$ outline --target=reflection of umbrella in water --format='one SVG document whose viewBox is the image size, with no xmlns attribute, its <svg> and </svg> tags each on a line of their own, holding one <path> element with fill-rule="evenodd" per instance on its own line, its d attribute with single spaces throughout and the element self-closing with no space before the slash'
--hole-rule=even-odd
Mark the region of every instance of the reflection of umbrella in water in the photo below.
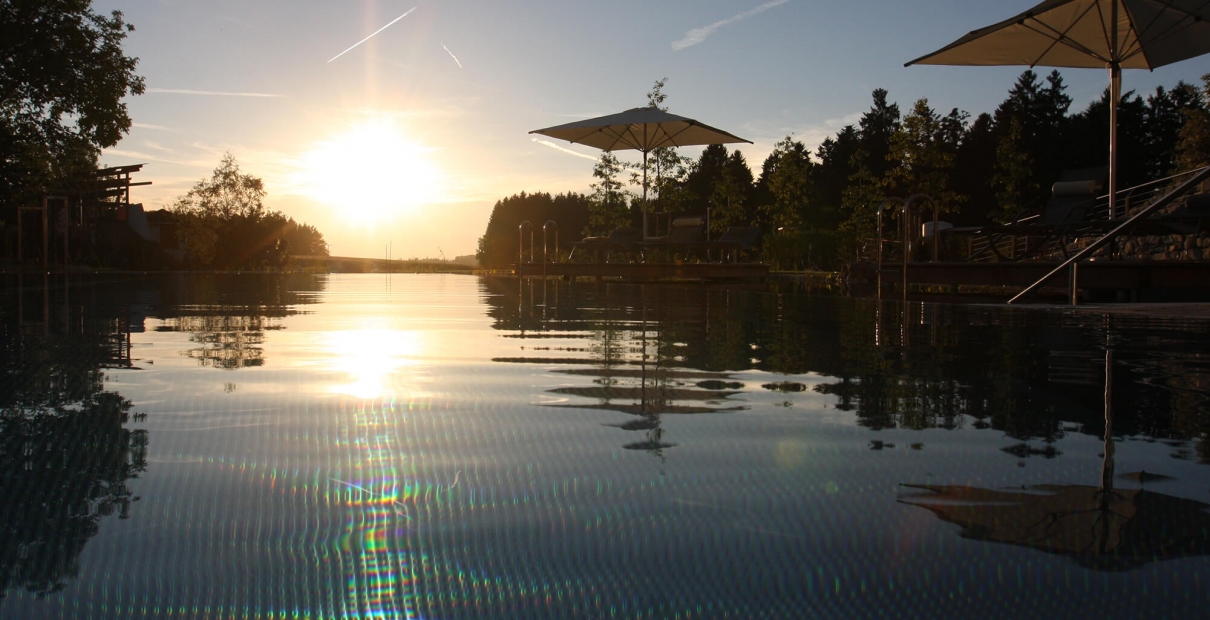
<svg viewBox="0 0 1210 620">
<path fill-rule="evenodd" d="M 1042 485 L 1018 489 L 987 489 L 957 485 L 902 485 L 923 492 L 899 498 L 901 502 L 928 509 L 945 521 L 962 526 L 961 537 L 1031 547 L 1042 551 L 1070 556 L 1081 566 L 1101 570 L 1128 570 L 1155 561 L 1210 554 L 1210 505 L 1143 489 L 1117 490 L 1113 489 L 1114 447 L 1112 436 L 1112 350 L 1106 352 L 1106 380 L 1105 403 L 1106 416 L 1105 447 L 1100 486 L 1070 485 Z M 1140 472 L 1121 476 L 1155 480 L 1167 477 Z"/>
<path fill-rule="evenodd" d="M 1098 487 L 1077 485 L 1042 485 L 1019 490 L 998 490 L 961 486 L 927 485 L 904 485 L 927 493 L 900 499 L 905 503 L 927 508 L 943 520 L 962 526 L 961 537 L 1019 545 L 1073 557 L 1080 565 L 1101 570 L 1127 570 L 1154 561 L 1210 554 L 1210 506 L 1197 501 L 1141 489 L 1105 491 Z"/>
<path fill-rule="evenodd" d="M 1110 71 L 1109 202 L 1111 218 L 1115 217 L 1114 198 L 1118 189 L 1117 168 L 1117 119 L 1121 87 L 1121 68 L 1153 69 L 1210 52 L 1210 4 L 1203 0 L 1046 0 L 1023 13 L 999 23 L 972 32 L 943 48 L 906 64 L 1002 66 L 1007 65 L 1106 68 Z"/>
<path fill-rule="evenodd" d="M 639 150 L 643 156 L 643 235 L 647 238 L 647 154 L 658 148 L 752 142 L 692 119 L 675 115 L 654 107 L 633 108 L 619 113 L 537 130 L 531 132 L 597 148 L 605 151 L 626 150 Z"/>
</svg>

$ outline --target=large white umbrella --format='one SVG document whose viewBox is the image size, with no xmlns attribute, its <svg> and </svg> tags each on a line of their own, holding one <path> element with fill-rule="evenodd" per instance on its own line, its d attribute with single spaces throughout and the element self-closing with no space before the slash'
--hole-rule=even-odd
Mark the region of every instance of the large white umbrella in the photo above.
<svg viewBox="0 0 1210 620">
<path fill-rule="evenodd" d="M 1110 217 L 1116 216 L 1114 208 L 1117 188 L 1117 116 L 1121 93 L 1121 68 L 1153 69 L 1210 52 L 1210 0 L 1047 0 L 1020 14 L 1001 22 L 972 32 L 940 50 L 904 64 L 963 65 L 1017 65 L 1109 69 L 1111 83 L 1109 169 Z"/>
<path fill-rule="evenodd" d="M 643 236 L 647 238 L 647 202 L 646 198 L 647 180 L 646 165 L 648 153 L 657 148 L 752 142 L 692 119 L 672 114 L 657 108 L 645 107 L 632 109 L 619 113 L 537 130 L 529 132 L 590 146 L 606 151 L 625 150 L 637 150 L 643 153 Z"/>
</svg>

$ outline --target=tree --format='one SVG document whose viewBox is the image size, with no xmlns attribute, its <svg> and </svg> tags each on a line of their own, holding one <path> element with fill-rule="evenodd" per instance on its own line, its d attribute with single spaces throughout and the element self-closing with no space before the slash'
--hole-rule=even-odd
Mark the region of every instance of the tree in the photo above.
<svg viewBox="0 0 1210 620">
<path fill-rule="evenodd" d="M 859 150 L 853 155 L 852 164 L 855 171 L 849 178 L 849 185 L 844 191 L 842 201 L 842 213 L 845 217 L 839 228 L 841 235 L 841 255 L 844 260 L 851 261 L 864 255 L 863 241 L 876 237 L 877 208 L 887 198 L 883 178 L 875 175 L 870 164 L 871 156 L 863 150 Z"/>
<path fill-rule="evenodd" d="M 1045 87 L 1033 71 L 1027 70 L 1021 74 L 1006 98 L 993 114 L 995 132 L 998 137 L 996 182 L 997 196 L 1001 198 L 1000 211 L 1002 217 L 1010 217 L 1022 208 L 1040 208 L 1045 202 L 1049 182 L 1038 182 L 1037 179 L 1056 180 L 1063 168 L 1071 167 L 1070 158 L 1063 145 L 1077 141 L 1070 138 L 1066 116 L 1071 100 L 1064 92 L 1065 88 L 1060 74 L 1055 70 L 1047 77 Z M 1075 155 L 1080 155 L 1077 147 L 1070 147 Z"/>
<path fill-rule="evenodd" d="M 1178 170 L 1187 170 L 1210 165 L 1210 73 L 1202 76 L 1203 86 L 1201 106 L 1190 106 L 1184 110 L 1185 121 L 1180 131 L 1177 145 L 1176 166 Z"/>
<path fill-rule="evenodd" d="M 540 259 L 543 223 L 553 219 L 565 234 L 583 229 L 587 226 L 592 200 L 589 196 L 573 193 L 554 195 L 542 192 L 530 193 L 522 192 L 497 201 L 490 216 L 486 230 L 479 240 L 476 258 L 481 266 L 490 269 L 499 269 L 516 262 L 521 251 L 529 258 L 529 230 L 525 234 L 525 245 L 520 247 L 519 225 L 528 220 L 533 227 L 536 258 Z"/>
<path fill-rule="evenodd" d="M 124 22 L 121 12 L 115 11 L 108 17 L 92 12 L 90 0 L 7 0 L 0 4 L 0 201 L 8 210 L 35 199 L 39 194 L 83 170 L 94 168 L 101 148 L 113 146 L 132 126 L 123 97 L 144 93 L 144 80 L 134 73 L 138 59 L 125 56 L 120 45 L 134 27 Z"/>
<path fill-rule="evenodd" d="M 283 269 L 292 253 L 327 255 L 327 246 L 318 230 L 304 224 L 300 225 L 280 212 L 267 212 L 263 203 L 266 191 L 262 180 L 249 174 L 244 174 L 233 156 L 227 152 L 210 178 L 201 180 L 187 193 L 176 200 L 169 209 L 181 219 L 186 246 L 192 261 L 199 267 L 226 269 Z"/>
<path fill-rule="evenodd" d="M 988 212 L 997 210 L 996 195 L 992 183 L 996 165 L 997 139 L 994 133 L 992 115 L 983 112 L 967 128 L 961 139 L 948 185 L 964 199 L 964 208 L 956 218 L 947 214 L 947 219 L 959 225 L 982 225 L 988 221 Z"/>
<path fill-rule="evenodd" d="M 765 215 L 764 219 L 774 228 L 795 228 L 816 223 L 809 212 L 811 189 L 812 164 L 809 152 L 802 143 L 788 136 L 775 145 L 762 176 L 773 199 L 771 203 L 764 205 Z"/>
<path fill-rule="evenodd" d="M 602 234 L 607 233 L 615 228 L 628 225 L 629 215 L 627 207 L 626 193 L 622 189 L 622 183 L 618 178 L 625 166 L 610 152 L 603 152 L 593 169 L 593 176 L 599 180 L 591 186 L 593 190 L 588 208 L 588 222 L 583 231 L 583 235 Z"/>
<path fill-rule="evenodd" d="M 997 163 L 994 183 L 998 190 L 996 195 L 999 203 L 999 208 L 992 211 L 992 217 L 996 222 L 1006 223 L 1012 220 L 1024 210 L 1039 205 L 1039 191 L 1040 185 L 1034 172 L 1035 162 L 1029 150 L 1025 147 L 1024 130 L 1020 119 L 1012 118 L 1009 122 L 1008 133 L 1000 140 L 997 150 Z"/>
<path fill-rule="evenodd" d="M 750 226 L 756 217 L 751 208 L 750 198 L 753 186 L 753 178 L 751 170 L 741 152 L 737 150 L 731 153 L 723 164 L 720 177 L 714 185 L 708 200 L 712 210 L 711 229 L 721 233 L 731 226 Z"/>
<path fill-rule="evenodd" d="M 873 91 L 873 106 L 862 117 L 859 122 L 860 147 L 867 155 L 867 164 L 871 173 L 878 178 L 882 178 L 892 165 L 887 157 L 890 150 L 890 140 L 899 128 L 900 114 L 898 104 L 888 104 L 887 99 L 888 91 L 880 88 Z"/>
<path fill-rule="evenodd" d="M 648 203 L 654 202 L 656 207 L 655 211 L 670 213 L 680 213 L 688 200 L 681 192 L 690 160 L 679 155 L 673 147 L 661 147 L 650 150 L 644 164 L 635 165 L 631 177 L 631 183 L 640 187 L 640 193 L 646 196 Z M 667 97 L 663 90 L 668 78 L 662 78 L 654 83 L 652 90 L 647 95 L 648 107 L 665 111 L 669 109 L 663 104 Z M 654 210 L 649 207 L 649 212 Z"/>
<path fill-rule="evenodd" d="M 1186 119 L 1185 110 L 1205 109 L 1197 86 L 1181 81 L 1168 92 L 1162 87 L 1157 87 L 1155 94 L 1148 97 L 1144 120 L 1147 168 L 1145 174 L 1147 179 L 1157 179 L 1173 173 L 1176 163 L 1177 145 Z"/>
<path fill-rule="evenodd" d="M 895 194 L 905 197 L 918 193 L 924 193 L 931 197 L 941 211 L 955 211 L 960 203 L 959 196 L 949 188 L 948 183 L 961 138 L 965 130 L 966 114 L 955 109 L 946 117 L 940 116 L 930 107 L 925 97 L 916 102 L 911 112 L 904 117 L 899 130 L 892 136 L 888 155 L 893 167 L 889 170 L 884 185 Z"/>
</svg>

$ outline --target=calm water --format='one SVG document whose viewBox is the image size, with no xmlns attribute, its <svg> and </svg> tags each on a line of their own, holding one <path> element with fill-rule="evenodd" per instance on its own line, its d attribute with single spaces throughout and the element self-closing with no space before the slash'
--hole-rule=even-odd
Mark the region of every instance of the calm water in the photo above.
<svg viewBox="0 0 1210 620">
<path fill-rule="evenodd" d="M 147 280 L 11 276 L 3 280 L 0 316 L 0 615 L 6 618 L 547 618 L 1058 617 L 1200 616 L 1210 609 L 1210 323 L 1049 310 L 887 303 L 810 295 L 792 290 L 548 283 L 460 276 L 173 276 Z M 1106 442 L 1106 371 L 1112 427 Z"/>
</svg>

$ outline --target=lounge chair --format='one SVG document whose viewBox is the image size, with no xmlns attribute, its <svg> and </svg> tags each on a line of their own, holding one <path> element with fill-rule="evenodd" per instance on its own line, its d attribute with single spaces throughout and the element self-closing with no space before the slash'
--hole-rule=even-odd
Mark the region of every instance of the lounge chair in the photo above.
<svg viewBox="0 0 1210 620">
<path fill-rule="evenodd" d="M 672 253 L 680 251 L 687 254 L 702 247 L 704 240 L 704 218 L 699 216 L 675 218 L 671 223 L 671 229 L 668 235 L 654 239 L 645 240 L 641 245 L 644 251 L 645 258 L 648 252 L 662 249 Z"/>
<path fill-rule="evenodd" d="M 1038 215 L 1019 219 L 1009 224 L 981 229 L 993 240 L 987 247 L 1002 260 L 1019 260 L 1037 255 L 1056 244 L 1066 257 L 1069 239 L 1097 234 L 1105 229 L 1109 220 L 1093 220 L 1088 217 L 1101 196 L 1108 179 L 1108 167 L 1091 168 L 1065 171 L 1051 189 L 1051 198 Z M 1009 257 L 1002 255 L 995 240 L 1008 235 L 1032 237 L 1025 252 Z"/>
<path fill-rule="evenodd" d="M 733 227 L 728 228 L 718 239 L 703 243 L 707 250 L 719 250 L 723 253 L 721 260 L 725 261 L 727 254 L 732 253 L 732 262 L 738 262 L 739 252 L 751 249 L 756 243 L 760 236 L 761 230 L 760 226 L 742 227 Z"/>
<path fill-rule="evenodd" d="M 591 253 L 592 257 L 599 261 L 603 253 L 605 262 L 609 262 L 613 253 L 619 251 L 625 253 L 634 250 L 641 239 L 641 231 L 632 227 L 615 228 L 608 236 L 587 237 L 578 242 L 574 242 L 572 250 L 568 260 L 573 261 L 578 252 L 581 256 Z"/>
</svg>

